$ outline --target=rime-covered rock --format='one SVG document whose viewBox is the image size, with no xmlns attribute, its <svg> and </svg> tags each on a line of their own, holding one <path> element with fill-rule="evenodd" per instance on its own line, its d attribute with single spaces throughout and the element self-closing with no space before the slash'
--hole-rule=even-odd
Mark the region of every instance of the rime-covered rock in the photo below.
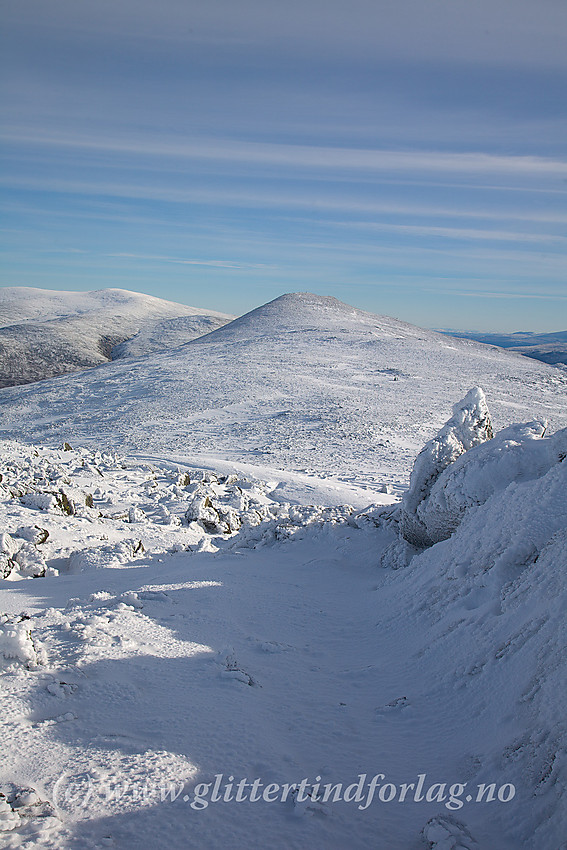
<svg viewBox="0 0 567 850">
<path fill-rule="evenodd" d="M 412 545 L 423 548 L 430 545 L 434 542 L 419 514 L 419 509 L 428 498 L 434 485 L 441 473 L 461 455 L 473 447 L 492 439 L 493 433 L 487 403 L 483 392 L 478 386 L 469 391 L 465 397 L 453 407 L 453 415 L 433 439 L 426 444 L 417 457 L 411 475 L 409 488 L 403 496 L 400 513 L 400 532 L 403 538 Z"/>
<path fill-rule="evenodd" d="M 25 615 L 8 616 L 0 613 L 0 659 L 10 663 L 17 661 L 32 669 L 46 662 L 46 654 L 40 644 L 32 638 L 29 617 Z"/>
</svg>

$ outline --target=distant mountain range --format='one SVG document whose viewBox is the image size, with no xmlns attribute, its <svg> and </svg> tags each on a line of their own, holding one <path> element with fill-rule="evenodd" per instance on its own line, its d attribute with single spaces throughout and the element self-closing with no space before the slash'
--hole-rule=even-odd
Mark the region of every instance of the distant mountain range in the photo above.
<svg viewBox="0 0 567 850">
<path fill-rule="evenodd" d="M 0 288 L 0 387 L 24 384 L 101 365 L 115 359 L 152 353 L 179 345 L 213 330 L 233 318 L 225 314 L 171 302 L 143 294 L 117 289 L 108 289 L 90 292 L 62 292 L 22 287 Z"/>
<path fill-rule="evenodd" d="M 458 338 L 470 339 L 486 344 L 501 347 L 552 365 L 560 364 L 567 365 L 567 331 L 545 334 L 540 334 L 529 332 L 518 332 L 510 334 L 490 333 L 481 333 L 451 330 L 442 332 Z"/>
</svg>

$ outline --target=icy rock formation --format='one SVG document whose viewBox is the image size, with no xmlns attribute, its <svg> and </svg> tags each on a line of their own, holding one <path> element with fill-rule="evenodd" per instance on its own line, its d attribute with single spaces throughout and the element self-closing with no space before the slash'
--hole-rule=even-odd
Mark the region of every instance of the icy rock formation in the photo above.
<svg viewBox="0 0 567 850">
<path fill-rule="evenodd" d="M 426 444 L 417 457 L 411 475 L 409 488 L 403 496 L 400 514 L 400 532 L 402 537 L 413 546 L 422 548 L 432 545 L 436 540 L 430 536 L 427 526 L 420 515 L 422 506 L 428 498 L 441 473 L 459 457 L 470 449 L 491 439 L 493 434 L 489 413 L 484 393 L 478 386 L 468 392 L 464 399 L 453 407 L 453 415 L 433 439 Z"/>
</svg>

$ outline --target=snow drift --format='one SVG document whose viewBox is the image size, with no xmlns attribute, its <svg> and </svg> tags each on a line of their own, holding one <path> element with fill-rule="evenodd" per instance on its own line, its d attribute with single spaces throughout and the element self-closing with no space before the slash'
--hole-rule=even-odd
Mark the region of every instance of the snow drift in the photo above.
<svg viewBox="0 0 567 850">
<path fill-rule="evenodd" d="M 476 445 L 469 447 L 437 473 L 438 446 L 444 446 L 455 431 L 455 415 L 417 458 L 411 484 L 399 512 L 399 531 L 402 541 L 410 527 L 412 541 L 425 549 L 405 549 L 408 579 L 414 586 L 412 604 L 428 612 L 430 641 L 437 645 L 436 653 L 445 652 L 474 706 L 484 692 L 484 708 L 478 708 L 487 738 L 485 758 L 525 792 L 525 802 L 505 831 L 521 847 L 558 848 L 567 831 L 567 810 L 565 805 L 567 729 L 561 695 L 567 691 L 567 633 L 564 614 L 567 604 L 567 428 L 546 437 L 546 423 L 537 421 L 505 428 L 489 440 L 479 442 L 478 419 L 474 428 Z M 487 422 L 483 399 L 476 389 L 456 407 L 457 419 L 475 420 L 480 408 Z M 383 566 L 391 556 L 398 567 L 400 547 L 393 546 L 382 555 Z M 473 734 L 469 724 L 463 723 L 462 736 Z M 433 481 L 429 488 L 418 484 Z"/>
</svg>

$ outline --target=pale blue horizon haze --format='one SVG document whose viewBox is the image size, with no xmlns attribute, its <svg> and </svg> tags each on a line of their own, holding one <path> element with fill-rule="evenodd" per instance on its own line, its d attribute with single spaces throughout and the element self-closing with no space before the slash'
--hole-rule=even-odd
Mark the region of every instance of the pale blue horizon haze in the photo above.
<svg viewBox="0 0 567 850">
<path fill-rule="evenodd" d="M 239 315 L 288 291 L 310 291 L 426 327 L 487 331 L 558 331 L 567 329 L 567 49 L 567 4 L 562 0 L 398 0 L 287 0 L 210 0 L 206 3 L 144 0 L 7 0 L 1 5 L 3 200 L 1 285 L 67 290 L 123 288 Z"/>
</svg>

